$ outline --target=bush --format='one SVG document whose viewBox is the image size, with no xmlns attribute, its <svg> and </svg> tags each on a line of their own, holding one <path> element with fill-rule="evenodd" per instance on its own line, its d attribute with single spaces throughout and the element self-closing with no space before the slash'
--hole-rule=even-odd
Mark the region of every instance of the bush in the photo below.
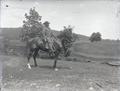
<svg viewBox="0 0 120 91">
<path fill-rule="evenodd" d="M 101 35 L 98 31 L 97 33 L 92 33 L 92 34 L 89 39 L 91 42 L 97 41 L 101 41 L 102 40 Z"/>
</svg>

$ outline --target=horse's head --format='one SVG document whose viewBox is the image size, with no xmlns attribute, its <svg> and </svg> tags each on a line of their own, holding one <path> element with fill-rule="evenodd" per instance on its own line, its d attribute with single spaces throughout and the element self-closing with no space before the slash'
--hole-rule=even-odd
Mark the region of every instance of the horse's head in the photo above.
<svg viewBox="0 0 120 91">
<path fill-rule="evenodd" d="M 65 40 L 63 40 L 61 41 L 63 52 L 64 56 L 66 57 L 70 56 L 71 52 L 71 48 L 72 44 L 69 42 Z"/>
</svg>

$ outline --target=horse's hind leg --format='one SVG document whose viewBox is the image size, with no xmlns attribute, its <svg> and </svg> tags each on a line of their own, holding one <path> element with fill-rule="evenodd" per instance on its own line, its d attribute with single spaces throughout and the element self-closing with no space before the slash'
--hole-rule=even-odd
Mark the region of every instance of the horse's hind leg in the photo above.
<svg viewBox="0 0 120 91">
<path fill-rule="evenodd" d="M 33 55 L 34 62 L 35 68 L 37 65 L 37 63 L 36 58 L 38 54 L 39 49 L 36 49 Z"/>
<path fill-rule="evenodd" d="M 54 69 L 56 69 L 56 67 L 58 59 L 59 54 L 60 53 L 56 54 L 53 66 Z"/>
<path fill-rule="evenodd" d="M 57 62 L 57 57 L 54 61 L 53 69 L 54 68 L 55 70 Z"/>
</svg>

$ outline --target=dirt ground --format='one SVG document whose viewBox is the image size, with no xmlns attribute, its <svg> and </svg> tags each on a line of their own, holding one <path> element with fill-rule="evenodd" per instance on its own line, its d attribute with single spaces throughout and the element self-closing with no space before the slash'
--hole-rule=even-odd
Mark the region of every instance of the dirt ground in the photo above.
<svg viewBox="0 0 120 91">
<path fill-rule="evenodd" d="M 34 67 L 33 65 L 33 61 L 31 58 L 31 61 L 32 69 L 28 69 L 26 65 L 27 63 L 27 59 L 22 57 L 8 56 L 0 56 L 1 61 L 2 59 L 3 65 L 3 76 L 2 83 L 3 81 L 2 87 L 2 91 L 120 91 L 120 67 L 118 66 L 111 66 L 104 63 L 107 60 L 100 62 L 101 61 L 86 62 L 82 61 L 78 62 L 69 61 L 59 60 L 57 64 L 58 70 L 56 71 L 52 69 L 52 66 L 54 61 L 50 59 L 37 59 L 38 64 L 39 66 L 38 67 Z"/>
</svg>

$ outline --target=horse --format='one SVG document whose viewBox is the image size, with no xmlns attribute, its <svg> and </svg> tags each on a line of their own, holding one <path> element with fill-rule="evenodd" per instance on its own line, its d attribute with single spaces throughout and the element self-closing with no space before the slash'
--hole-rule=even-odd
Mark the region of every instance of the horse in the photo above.
<svg viewBox="0 0 120 91">
<path fill-rule="evenodd" d="M 37 65 L 37 63 L 36 58 L 38 54 L 39 50 L 49 53 L 50 56 L 52 54 L 54 58 L 54 61 L 53 68 L 56 69 L 57 59 L 58 61 L 59 56 L 62 52 L 64 48 L 61 46 L 63 43 L 61 42 L 59 43 L 57 41 L 53 41 L 51 47 L 50 46 L 48 42 L 45 42 L 45 40 L 41 40 L 38 36 L 38 38 L 34 38 L 28 41 L 27 46 L 27 48 L 28 52 L 27 50 L 28 56 L 27 54 L 28 63 L 29 64 L 27 64 L 29 69 L 31 69 L 30 62 L 30 58 L 33 57 L 35 68 Z M 44 46 L 47 44 L 48 44 L 48 47 Z M 52 46 L 52 50 L 51 48 Z M 61 43 L 61 45 L 60 44 Z"/>
</svg>

